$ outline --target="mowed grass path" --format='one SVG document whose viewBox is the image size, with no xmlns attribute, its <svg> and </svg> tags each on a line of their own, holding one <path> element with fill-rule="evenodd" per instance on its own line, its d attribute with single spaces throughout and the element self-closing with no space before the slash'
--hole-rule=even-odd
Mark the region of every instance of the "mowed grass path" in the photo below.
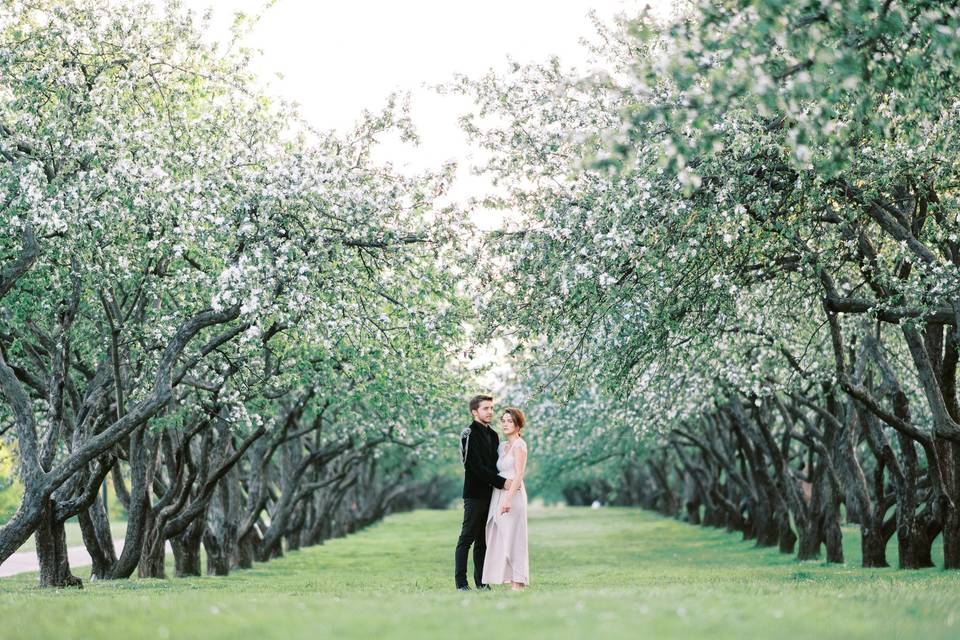
<svg viewBox="0 0 960 640">
<path fill-rule="evenodd" d="M 461 515 L 458 511 L 423 511 L 395 515 L 355 535 L 301 551 L 226 578 L 151 580 L 86 583 L 83 591 L 41 591 L 34 587 L 35 575 L 0 580 L 0 638 L 370 638 L 660 638 L 930 638 L 960 638 L 960 574 L 934 569 L 916 572 L 860 569 L 856 535 L 847 534 L 848 566 L 827 566 L 819 562 L 799 563 L 772 550 L 758 550 L 734 535 L 692 526 L 633 509 L 548 508 L 530 511 L 532 587 L 521 594 L 506 590 L 460 593 L 453 590 L 452 557 Z"/>
</svg>

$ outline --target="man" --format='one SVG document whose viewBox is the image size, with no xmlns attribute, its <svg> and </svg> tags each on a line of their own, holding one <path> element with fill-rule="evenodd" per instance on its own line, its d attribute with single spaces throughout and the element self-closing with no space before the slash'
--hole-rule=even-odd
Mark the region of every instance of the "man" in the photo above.
<svg viewBox="0 0 960 640">
<path fill-rule="evenodd" d="M 469 548 L 473 543 L 474 571 L 474 582 L 479 589 L 490 588 L 482 582 L 483 564 L 486 551 L 485 529 L 493 488 L 510 489 L 510 481 L 498 475 L 496 466 L 499 441 L 498 435 L 489 425 L 494 416 L 493 397 L 486 395 L 478 395 L 471 399 L 469 407 L 473 418 L 472 424 L 461 432 L 461 456 L 465 471 L 463 491 L 464 507 L 464 517 L 455 555 L 455 582 L 458 590 L 470 590 L 467 580 L 467 559 Z"/>
</svg>

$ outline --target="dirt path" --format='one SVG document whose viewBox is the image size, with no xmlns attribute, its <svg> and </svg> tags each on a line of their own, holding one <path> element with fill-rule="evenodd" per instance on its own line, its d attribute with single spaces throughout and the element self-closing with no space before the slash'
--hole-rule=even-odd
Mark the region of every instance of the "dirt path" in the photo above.
<svg viewBox="0 0 960 640">
<path fill-rule="evenodd" d="M 14 553 L 0 566 L 0 578 L 11 576 L 22 573 L 39 571 L 39 567 L 36 552 L 32 550 L 30 551 Z M 69 563 L 72 568 L 91 566 L 91 559 L 85 547 L 81 546 L 77 546 L 68 548 Z M 123 541 L 118 541 L 114 543 L 118 557 L 123 547 Z M 168 542 L 166 548 L 168 553 L 173 552 Z"/>
</svg>

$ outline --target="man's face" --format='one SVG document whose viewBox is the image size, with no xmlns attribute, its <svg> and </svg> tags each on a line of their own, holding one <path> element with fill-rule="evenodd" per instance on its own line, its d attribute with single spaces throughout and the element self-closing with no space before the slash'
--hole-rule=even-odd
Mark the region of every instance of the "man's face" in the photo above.
<svg viewBox="0 0 960 640">
<path fill-rule="evenodd" d="M 489 424 L 492 420 L 494 412 L 493 405 L 493 401 L 485 400 L 480 403 L 478 409 L 471 411 L 475 419 L 483 424 Z"/>
</svg>

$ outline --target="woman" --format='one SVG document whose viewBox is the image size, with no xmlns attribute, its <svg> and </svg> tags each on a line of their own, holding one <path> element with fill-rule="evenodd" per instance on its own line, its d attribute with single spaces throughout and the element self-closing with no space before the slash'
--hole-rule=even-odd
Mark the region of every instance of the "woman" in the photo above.
<svg viewBox="0 0 960 640">
<path fill-rule="evenodd" d="M 487 548 L 482 575 L 483 584 L 511 584 L 513 590 L 521 590 L 529 584 L 527 526 L 527 497 L 523 483 L 524 474 L 527 458 L 527 445 L 520 435 L 525 422 L 525 415 L 517 408 L 506 408 L 500 419 L 501 429 L 507 440 L 499 445 L 497 467 L 500 476 L 513 480 L 510 490 L 494 489 L 485 531 Z"/>
</svg>

